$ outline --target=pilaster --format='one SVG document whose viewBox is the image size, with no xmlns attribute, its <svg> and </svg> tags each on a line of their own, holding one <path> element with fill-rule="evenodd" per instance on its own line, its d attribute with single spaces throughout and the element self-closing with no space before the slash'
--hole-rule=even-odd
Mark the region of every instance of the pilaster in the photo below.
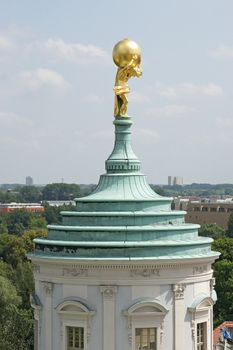
<svg viewBox="0 0 233 350">
<path fill-rule="evenodd" d="M 53 314 L 52 301 L 53 287 L 53 283 L 49 282 L 43 282 L 43 285 L 45 293 L 45 305 L 44 309 L 45 315 L 45 346 L 46 350 L 53 350 L 52 346 L 52 339 L 53 333 L 52 320 Z"/>
<path fill-rule="evenodd" d="M 103 350 L 115 350 L 115 296 L 117 292 L 117 286 L 100 286 L 100 290 L 102 294 L 103 298 Z"/>
<path fill-rule="evenodd" d="M 174 300 L 174 335 L 175 345 L 174 349 L 177 350 L 186 350 L 185 347 L 184 323 L 185 313 L 184 299 L 184 295 L 185 285 L 184 284 L 174 284 L 173 286 Z"/>
</svg>

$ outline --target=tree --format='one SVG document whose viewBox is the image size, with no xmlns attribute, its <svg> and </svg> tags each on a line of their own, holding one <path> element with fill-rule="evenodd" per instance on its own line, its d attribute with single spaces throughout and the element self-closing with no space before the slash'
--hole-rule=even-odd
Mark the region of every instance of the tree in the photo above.
<svg viewBox="0 0 233 350">
<path fill-rule="evenodd" d="M 210 237 L 214 239 L 222 238 L 225 237 L 226 233 L 224 229 L 221 227 L 215 224 L 211 223 L 212 224 L 205 224 L 201 225 L 200 229 L 199 230 L 199 235 L 202 236 L 206 237 Z"/>
<path fill-rule="evenodd" d="M 228 260 L 232 262 L 233 262 L 233 239 L 231 238 L 221 238 L 223 239 L 218 239 L 213 242 L 212 245 L 212 249 L 221 253 L 219 260 Z"/>
<path fill-rule="evenodd" d="M 214 271 L 214 276 L 216 279 L 216 284 L 215 289 L 217 293 L 218 299 L 214 307 L 214 322 L 216 326 L 226 320 L 232 319 L 233 315 L 233 292 L 232 294 L 233 286 L 233 238 L 222 238 L 215 240 L 212 244 L 212 249 L 221 253 L 218 261 L 213 265 Z"/>
<path fill-rule="evenodd" d="M 33 186 L 24 186 L 19 189 L 20 198 L 22 202 L 38 202 L 40 201 L 42 196 L 41 189 L 37 187 Z"/>
<path fill-rule="evenodd" d="M 34 245 L 33 240 L 38 237 L 47 237 L 48 233 L 47 229 L 37 228 L 39 229 L 32 229 L 25 231 L 22 237 L 24 244 L 25 250 L 28 252 L 33 251 L 34 247 Z"/>
<path fill-rule="evenodd" d="M 25 260 L 26 260 L 26 252 L 23 240 L 21 238 L 14 235 L 5 234 L 1 234 L 0 237 L 0 259 L 5 262 L 9 264 L 14 268 L 18 265 L 17 264 Z"/>
<path fill-rule="evenodd" d="M 42 196 L 43 200 L 72 200 L 79 195 L 80 191 L 80 186 L 76 184 L 56 183 L 52 183 L 54 184 L 49 184 L 44 187 L 42 191 Z"/>
<path fill-rule="evenodd" d="M 51 206 L 47 203 L 44 203 L 44 209 L 45 207 L 44 215 L 46 220 L 48 224 L 57 224 L 62 222 L 62 217 L 60 213 L 62 211 L 73 211 L 75 210 L 75 206 L 71 204 L 69 205 L 55 206 Z"/>
<path fill-rule="evenodd" d="M 228 222 L 227 236 L 229 237 L 233 237 L 233 213 L 232 211 L 229 217 Z"/>
<path fill-rule="evenodd" d="M 7 214 L 7 220 L 8 232 L 11 234 L 22 235 L 24 229 L 29 227 L 33 215 L 32 213 L 27 211 L 24 209 L 18 209 L 20 210 L 15 210 Z"/>
<path fill-rule="evenodd" d="M 218 298 L 217 302 L 214 308 L 215 321 L 215 325 L 221 324 L 223 322 L 227 320 L 231 320 L 233 317 L 233 292 L 232 294 L 233 286 L 233 261 L 228 260 L 224 259 L 223 260 L 217 261 L 214 265 L 214 276 L 216 279 L 216 284 L 215 288 Z"/>
</svg>

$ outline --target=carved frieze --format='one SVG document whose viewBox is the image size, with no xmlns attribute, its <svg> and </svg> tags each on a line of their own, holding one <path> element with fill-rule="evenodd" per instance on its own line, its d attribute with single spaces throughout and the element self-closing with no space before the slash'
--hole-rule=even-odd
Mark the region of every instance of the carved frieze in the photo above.
<svg viewBox="0 0 233 350">
<path fill-rule="evenodd" d="M 150 269 L 146 268 L 144 269 L 134 269 L 130 270 L 130 276 L 132 277 L 137 276 L 146 277 L 155 276 L 159 276 L 160 272 L 160 270 L 158 269 Z"/>
<path fill-rule="evenodd" d="M 194 266 L 193 269 L 193 273 L 194 275 L 199 274 L 201 274 L 207 272 L 207 265 L 196 265 L 198 266 Z"/>
<path fill-rule="evenodd" d="M 68 276 L 66 275 L 76 277 L 78 276 L 83 277 L 87 277 L 88 275 L 88 269 L 78 268 L 74 268 L 70 267 L 72 268 L 63 268 L 63 276 Z"/>
</svg>

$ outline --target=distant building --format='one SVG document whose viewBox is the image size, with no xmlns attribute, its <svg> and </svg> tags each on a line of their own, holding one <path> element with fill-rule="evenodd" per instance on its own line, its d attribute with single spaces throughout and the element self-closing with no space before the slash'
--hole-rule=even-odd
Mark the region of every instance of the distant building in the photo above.
<svg viewBox="0 0 233 350">
<path fill-rule="evenodd" d="M 188 203 L 185 209 L 187 213 L 185 220 L 188 223 L 209 224 L 214 223 L 226 230 L 228 226 L 228 222 L 230 214 L 233 210 L 233 200 L 227 200 L 225 201 L 219 201 L 207 203 L 206 202 L 192 201 Z"/>
<path fill-rule="evenodd" d="M 0 203 L 0 212 L 10 212 L 15 210 L 24 209 L 27 211 L 32 212 L 42 212 L 44 211 L 44 207 L 39 203 L 17 203 L 11 202 L 13 203 Z"/>
<path fill-rule="evenodd" d="M 183 184 L 183 177 L 177 176 L 168 176 L 168 185 L 170 186 L 174 186 L 178 185 L 182 186 Z"/>
<path fill-rule="evenodd" d="M 26 186 L 33 186 L 33 178 L 31 176 L 27 176 L 26 179 Z"/>
<path fill-rule="evenodd" d="M 168 176 L 168 186 L 173 186 L 173 181 L 174 177 L 172 176 Z"/>
<path fill-rule="evenodd" d="M 62 200 L 64 201 L 60 200 L 45 200 L 44 202 L 48 203 L 50 206 L 57 207 L 64 205 L 75 205 L 76 202 L 72 200 Z"/>
<path fill-rule="evenodd" d="M 214 328 L 213 335 L 213 340 L 214 350 L 222 350 L 226 349 L 228 350 L 233 349 L 233 345 L 232 341 L 228 341 L 228 338 L 233 339 L 233 321 L 225 321 L 215 329 Z M 224 330 L 227 331 L 227 337 L 225 335 L 224 337 Z"/>
</svg>

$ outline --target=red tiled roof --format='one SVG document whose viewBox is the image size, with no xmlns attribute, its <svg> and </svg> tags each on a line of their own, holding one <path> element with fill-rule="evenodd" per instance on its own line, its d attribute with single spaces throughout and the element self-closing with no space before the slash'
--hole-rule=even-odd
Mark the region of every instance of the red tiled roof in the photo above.
<svg viewBox="0 0 233 350">
<path fill-rule="evenodd" d="M 213 334 L 213 341 L 214 347 L 218 342 L 221 331 L 221 329 L 226 328 L 233 328 L 233 321 L 225 321 L 216 328 L 214 329 Z"/>
</svg>

